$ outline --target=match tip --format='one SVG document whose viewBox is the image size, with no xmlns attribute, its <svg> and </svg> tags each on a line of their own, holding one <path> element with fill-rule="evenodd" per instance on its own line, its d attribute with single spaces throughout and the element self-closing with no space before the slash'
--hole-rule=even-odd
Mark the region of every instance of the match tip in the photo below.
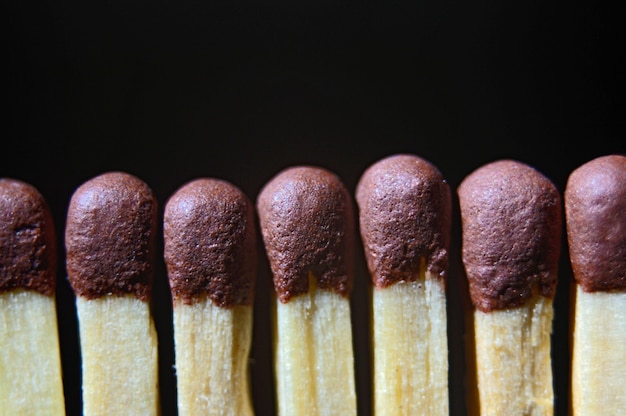
<svg viewBox="0 0 626 416">
<path fill-rule="evenodd" d="M 343 296 L 348 297 L 352 287 L 353 277 L 353 250 L 354 238 L 353 207 L 350 195 L 338 176 L 322 168 L 307 166 L 298 166 L 285 169 L 268 182 L 260 192 L 257 202 L 257 209 L 266 251 L 274 277 L 274 285 L 280 302 L 287 302 L 294 297 L 309 292 L 309 272 L 315 277 L 319 288 L 335 292 Z"/>
<path fill-rule="evenodd" d="M 575 280 L 580 284 L 585 291 L 626 291 L 626 155 L 607 155 L 590 160 L 573 171 L 569 176 L 564 194 L 567 232 L 570 259 Z"/>
<path fill-rule="evenodd" d="M 203 300 L 208 296 L 217 306 L 230 307 L 237 305 L 248 305 L 252 303 L 257 263 L 255 216 L 254 208 L 248 197 L 238 188 L 227 182 L 218 179 L 202 178 L 187 183 L 172 195 L 166 205 L 164 215 L 164 252 L 173 299 L 180 299 L 187 305 Z"/>
<path fill-rule="evenodd" d="M 32 290 L 48 296 L 54 295 L 56 287 L 56 268 L 57 267 L 55 233 L 52 216 L 47 203 L 39 191 L 31 185 L 15 179 L 3 178 L 0 181 L 0 293 L 19 289 Z"/>
<path fill-rule="evenodd" d="M 419 277 L 422 260 L 431 274 L 445 279 L 448 268 L 448 264 L 451 224 L 451 189 L 439 170 L 428 161 L 413 155 L 401 154 L 391 156 L 378 161 L 365 170 L 357 186 L 356 197 L 359 208 L 360 229 L 367 263 L 374 285 L 382 288 L 400 281 L 414 281 Z"/>
<path fill-rule="evenodd" d="M 146 300 L 150 297 L 153 275 L 153 265 L 157 219 L 157 201 L 148 185 L 136 177 L 122 172 L 110 172 L 98 176 L 82 184 L 72 195 L 68 209 L 65 236 L 67 269 L 69 281 L 77 295 L 90 299 L 111 295 L 123 296 L 130 293 L 141 300 Z"/>
<path fill-rule="evenodd" d="M 522 305 L 536 293 L 553 299 L 556 288 L 562 219 L 560 194 L 552 182 L 532 167 L 517 161 L 501 160 L 486 165 L 474 171 L 463 180 L 458 189 L 462 226 L 462 257 L 469 284 L 472 301 L 479 310 L 486 311 L 509 308 Z"/>
</svg>

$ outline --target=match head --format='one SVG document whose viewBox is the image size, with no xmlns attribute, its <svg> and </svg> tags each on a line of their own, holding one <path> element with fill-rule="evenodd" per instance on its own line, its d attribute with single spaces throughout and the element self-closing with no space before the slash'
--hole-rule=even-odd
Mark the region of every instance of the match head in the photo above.
<svg viewBox="0 0 626 416">
<path fill-rule="evenodd" d="M 471 173 L 463 180 L 458 189 L 462 226 L 462 258 L 467 275 L 472 301 L 479 310 L 486 312 L 493 310 L 510 308 L 522 305 L 536 293 L 553 299 L 556 288 L 562 219 L 560 194 L 552 182 L 532 167 L 517 161 L 502 160 L 487 164 Z"/>
<path fill-rule="evenodd" d="M 400 154 L 385 158 L 370 166 L 362 175 L 357 186 L 356 197 L 359 208 L 360 227 L 367 263 L 374 285 L 380 288 L 402 281 L 415 281 L 419 276 L 421 262 L 424 261 L 427 270 L 433 275 L 438 276 L 445 280 L 448 268 L 451 222 L 451 192 L 449 186 L 438 169 L 431 163 L 417 156 Z"/>
<path fill-rule="evenodd" d="M 148 300 L 151 293 L 153 274 L 153 264 L 157 225 L 157 201 L 148 185 L 135 176 L 122 172 L 109 172 L 98 176 L 82 184 L 72 195 L 68 209 L 65 235 L 67 272 L 70 283 L 77 295 L 90 299 L 98 298 L 107 295 L 115 295 L 119 296 L 130 294 L 142 300 Z"/>
<path fill-rule="evenodd" d="M 274 277 L 274 284 L 279 300 L 284 303 L 296 296 L 307 293 L 309 289 L 309 272 L 316 277 L 318 287 L 348 297 L 352 288 L 353 278 L 354 231 L 353 206 L 350 195 L 338 176 L 322 168 L 306 166 L 298 166 L 285 169 L 268 182 L 260 192 L 257 202 L 257 209 L 266 251 Z"/>
<path fill-rule="evenodd" d="M 181 299 L 186 305 L 203 300 L 208 296 L 217 306 L 230 307 L 237 305 L 247 305 L 252 304 L 257 262 L 255 216 L 254 207 L 249 199 L 240 189 L 229 183 L 222 180 L 203 178 L 187 183 L 171 196 L 166 205 L 164 215 L 164 252 L 173 299 Z"/>
<path fill-rule="evenodd" d="M 56 253 L 55 231 L 52 217 L 48 204 L 38 190 L 31 185 L 15 179 L 4 178 L 0 180 L 0 293 L 18 289 L 32 290 L 48 296 L 54 295 L 56 286 L 56 268 L 57 264 Z"/>
<path fill-rule="evenodd" d="M 564 194 L 567 232 L 570 259 L 575 280 L 588 292 L 599 291 L 626 291 L 626 155 L 608 155 L 593 159 L 574 170 L 569 176 Z"/>
</svg>

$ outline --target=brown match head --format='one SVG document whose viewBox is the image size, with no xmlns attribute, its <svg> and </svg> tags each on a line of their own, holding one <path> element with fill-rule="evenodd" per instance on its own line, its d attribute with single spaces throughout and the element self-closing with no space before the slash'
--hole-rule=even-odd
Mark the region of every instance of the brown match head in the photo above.
<svg viewBox="0 0 626 416">
<path fill-rule="evenodd" d="M 609 155 L 596 158 L 578 167 L 569 176 L 564 194 L 567 233 L 570 259 L 575 280 L 586 292 L 601 291 L 626 291 L 626 155 Z"/>
<path fill-rule="evenodd" d="M 401 281 L 416 281 L 420 274 L 420 267 L 423 261 L 428 271 L 435 276 L 439 276 L 445 281 L 448 265 L 451 225 L 451 192 L 449 186 L 438 169 L 428 161 L 413 155 L 394 155 L 376 162 L 364 172 L 357 186 L 356 197 L 359 208 L 360 229 L 368 267 L 375 287 L 382 288 Z"/>
<path fill-rule="evenodd" d="M 21 289 L 35 291 L 48 296 L 53 296 L 56 288 L 56 270 L 57 262 L 54 224 L 48 204 L 38 190 L 31 185 L 15 179 L 1 178 L 0 183 L 0 293 Z"/>
<path fill-rule="evenodd" d="M 350 195 L 338 176 L 322 168 L 303 166 L 289 168 L 281 172 L 265 185 L 258 196 L 257 207 L 262 235 L 274 278 L 274 284 L 279 300 L 284 303 L 297 296 L 309 292 L 309 272 L 315 277 L 319 288 L 332 291 L 348 298 L 353 284 L 354 227 L 353 206 Z"/>
<path fill-rule="evenodd" d="M 213 303 L 221 307 L 231 307 L 237 305 L 248 305 L 252 304 L 257 262 L 255 213 L 253 205 L 249 199 L 240 189 L 229 183 L 222 180 L 203 178 L 190 182 L 182 187 L 171 196 L 166 205 L 164 215 L 164 253 L 173 300 L 180 299 L 185 305 L 201 301 L 209 297 Z"/>
<path fill-rule="evenodd" d="M 66 256 L 66 266 L 70 283 L 77 295 L 90 299 L 98 298 L 107 295 L 123 296 L 129 294 L 145 301 L 150 298 L 153 276 L 153 265 L 157 225 L 157 201 L 148 185 L 136 177 L 122 172 L 109 172 L 96 177 L 81 185 L 72 195 L 68 210 L 65 234 Z"/>
<path fill-rule="evenodd" d="M 462 258 L 467 275 L 471 297 L 475 307 L 484 312 L 521 306 L 536 293 L 553 299 L 556 290 L 562 219 L 562 211 L 560 194 L 552 182 L 532 167 L 516 161 L 502 160 L 485 165 L 467 176 L 458 187 L 462 227 Z"/>
</svg>

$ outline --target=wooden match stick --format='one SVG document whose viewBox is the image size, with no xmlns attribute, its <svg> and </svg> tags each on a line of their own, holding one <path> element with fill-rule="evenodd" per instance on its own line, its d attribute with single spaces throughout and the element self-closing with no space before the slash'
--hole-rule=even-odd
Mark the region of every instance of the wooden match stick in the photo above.
<svg viewBox="0 0 626 416">
<path fill-rule="evenodd" d="M 68 210 L 65 236 L 67 270 L 70 283 L 76 295 L 82 362 L 83 415 L 155 415 L 159 413 L 157 336 L 152 318 L 150 301 L 153 279 L 154 246 L 157 227 L 157 202 L 150 188 L 137 177 L 121 172 L 109 172 L 96 177 L 84 183 L 72 195 Z"/>
<path fill-rule="evenodd" d="M 572 359 L 572 408 L 574 416 L 591 415 L 626 415 L 626 396 L 624 384 L 626 380 L 626 287 L 626 157 L 622 155 L 608 155 L 593 159 L 574 170 L 568 178 L 564 195 L 569 254 L 575 281 Z"/>
<path fill-rule="evenodd" d="M 551 361 L 551 335 L 553 315 L 553 300 L 556 289 L 562 218 L 562 210 L 560 194 L 552 182 L 532 167 L 517 161 L 501 160 L 483 166 L 466 177 L 458 188 L 462 227 L 462 256 L 474 310 L 475 360 L 480 415 L 552 415 L 554 406 Z"/>
<path fill-rule="evenodd" d="M 261 231 L 270 265 L 277 297 L 274 322 L 275 370 L 278 414 L 283 415 L 356 415 L 356 400 L 350 303 L 349 299 L 353 282 L 354 229 L 353 206 L 349 193 L 336 175 L 322 168 L 307 166 L 298 166 L 285 169 L 268 182 L 260 192 L 257 203 Z"/>
<path fill-rule="evenodd" d="M 255 217 L 254 206 L 242 191 L 230 183 L 218 179 L 203 178 L 189 182 L 172 195 L 166 204 L 164 216 L 164 251 L 173 301 L 178 407 L 179 415 L 222 415 L 245 416 L 254 414 L 250 398 L 248 362 L 252 338 L 253 295 L 257 262 Z"/>
<path fill-rule="evenodd" d="M 449 414 L 447 324 L 445 287 L 448 264 L 451 224 L 451 194 L 449 186 L 437 168 L 424 159 L 411 155 L 394 155 L 376 162 L 364 172 L 357 186 L 356 198 L 359 208 L 360 228 L 367 263 L 374 287 L 372 293 L 373 398 L 375 415 L 445 415 Z"/>
<path fill-rule="evenodd" d="M 3 178 L 0 182 L 0 415 L 65 415 L 65 406 L 62 379 L 55 294 L 57 261 L 54 224 L 49 207 L 40 192 L 31 185 L 15 179 Z"/>
</svg>

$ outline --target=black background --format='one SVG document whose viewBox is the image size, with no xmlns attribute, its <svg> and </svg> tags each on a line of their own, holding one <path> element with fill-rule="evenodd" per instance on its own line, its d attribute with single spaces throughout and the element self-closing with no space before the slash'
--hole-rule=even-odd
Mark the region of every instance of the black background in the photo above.
<svg viewBox="0 0 626 416">
<path fill-rule="evenodd" d="M 80 415 L 80 358 L 73 295 L 65 277 L 63 239 L 65 212 L 72 193 L 82 182 L 105 171 L 122 170 L 139 176 L 152 187 L 162 208 L 176 188 L 197 177 L 217 177 L 236 184 L 254 200 L 263 184 L 281 169 L 296 164 L 314 164 L 336 172 L 352 193 L 361 174 L 372 162 L 395 153 L 414 153 L 438 165 L 454 191 L 464 176 L 482 164 L 501 158 L 514 158 L 538 168 L 562 190 L 572 169 L 599 155 L 624 152 L 624 15 L 621 9 L 598 2 L 425 2 L 235 1 L 153 2 L 22 2 L 9 5 L 5 71 L 7 118 L 5 125 L 0 175 L 30 182 L 46 196 L 55 217 L 60 255 L 58 302 L 67 414 Z M 258 280 L 252 365 L 253 398 L 258 415 L 272 415 L 274 410 L 269 330 L 269 274 L 262 260 Z M 462 296 L 459 261 L 459 225 L 456 206 L 450 284 L 451 413 L 465 414 Z M 163 415 L 176 414 L 170 301 L 164 265 L 158 260 L 154 301 L 160 345 Z M 571 277 L 565 245 L 561 261 L 554 334 L 554 361 L 557 414 L 567 414 L 568 390 L 568 287 Z M 359 414 L 370 414 L 370 397 L 366 271 L 360 253 L 353 301 Z"/>
</svg>

